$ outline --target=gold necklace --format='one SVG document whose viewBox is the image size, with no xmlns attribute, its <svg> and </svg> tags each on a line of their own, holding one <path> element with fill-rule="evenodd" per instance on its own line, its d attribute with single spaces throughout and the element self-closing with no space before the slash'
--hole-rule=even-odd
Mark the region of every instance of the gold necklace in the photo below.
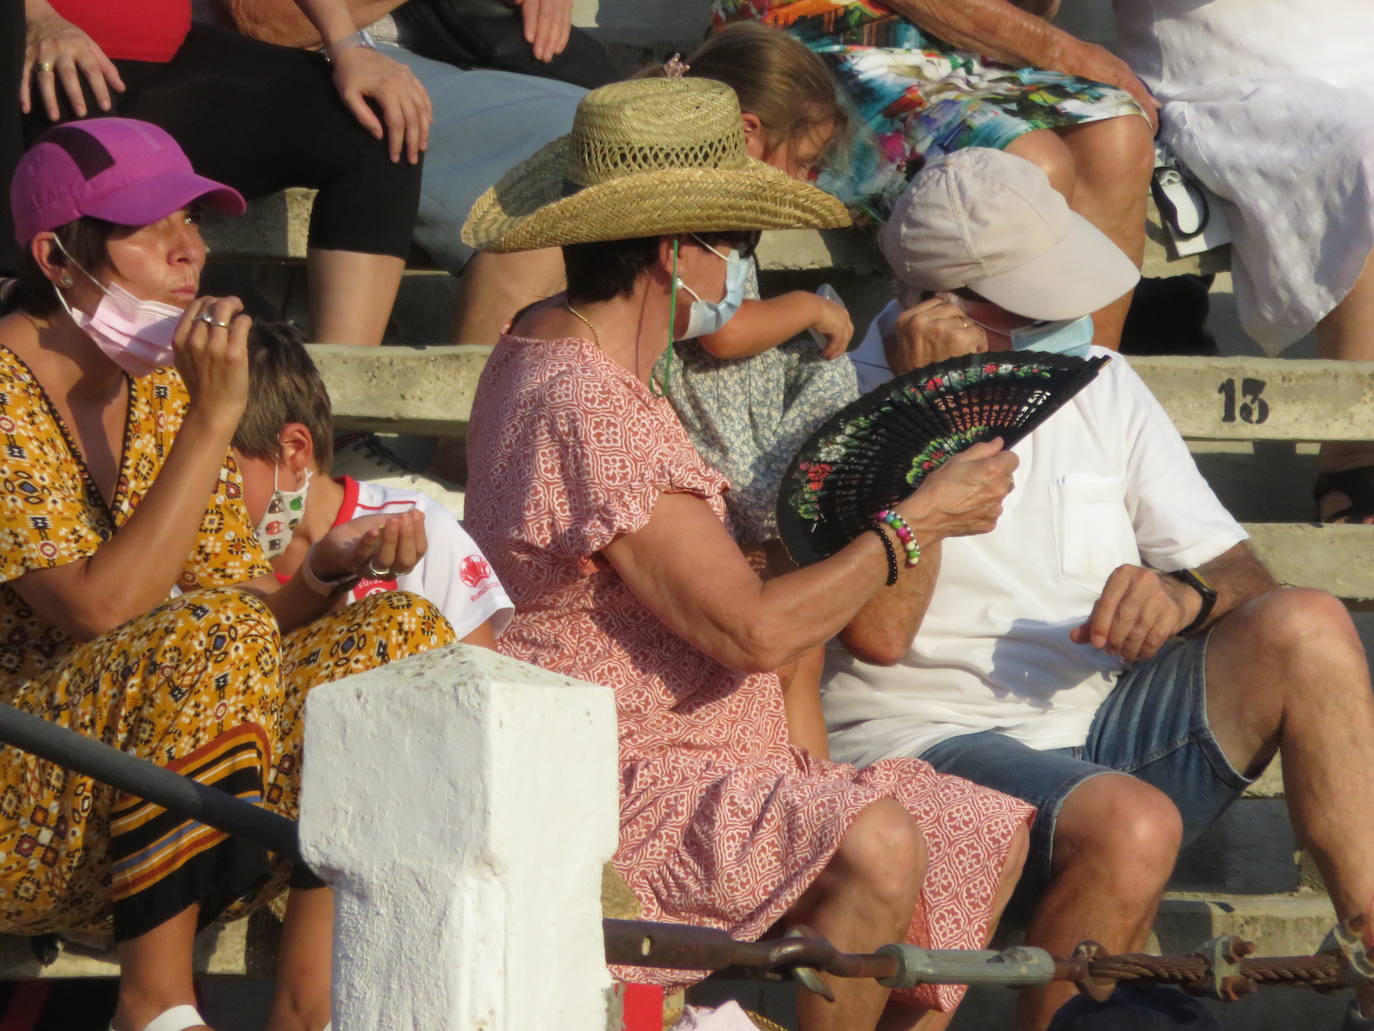
<svg viewBox="0 0 1374 1031">
<path fill-rule="evenodd" d="M 601 349 L 598 333 L 592 322 L 565 301 L 565 308 L 575 317 L 585 324 L 592 334 L 593 342 L 597 349 Z"/>
</svg>

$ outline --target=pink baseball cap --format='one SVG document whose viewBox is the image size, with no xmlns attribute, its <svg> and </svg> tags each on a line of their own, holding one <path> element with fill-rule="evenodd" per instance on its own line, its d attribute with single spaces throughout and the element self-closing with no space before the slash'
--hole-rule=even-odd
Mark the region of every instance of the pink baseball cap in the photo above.
<svg viewBox="0 0 1374 1031">
<path fill-rule="evenodd" d="M 49 231 L 85 215 L 126 226 L 146 226 L 198 200 L 228 214 L 240 214 L 247 208 L 243 197 L 233 188 L 195 174 L 184 152 L 166 131 L 149 123 L 125 118 L 95 118 L 65 123 L 46 132 L 22 157 L 11 182 L 10 199 L 18 243 L 26 245 L 40 232 Z"/>
</svg>

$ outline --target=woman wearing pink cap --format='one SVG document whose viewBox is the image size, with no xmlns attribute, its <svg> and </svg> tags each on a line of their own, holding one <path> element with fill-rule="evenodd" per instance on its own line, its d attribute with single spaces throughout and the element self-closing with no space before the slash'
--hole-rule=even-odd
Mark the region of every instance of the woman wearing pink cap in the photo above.
<svg viewBox="0 0 1374 1031">
<path fill-rule="evenodd" d="M 261 554 L 228 447 L 246 401 L 248 320 L 238 299 L 196 295 L 205 254 L 194 216 L 200 203 L 237 213 L 244 203 L 234 190 L 196 175 L 170 136 L 150 124 L 121 119 L 93 119 L 54 128 L 22 159 L 11 188 L 12 209 L 21 253 L 15 312 L 0 323 L 0 700 L 288 816 L 297 814 L 302 702 L 308 687 L 452 640 L 443 617 L 416 596 L 388 593 L 325 615 L 361 574 L 403 573 L 424 553 L 423 520 L 412 513 L 353 521 L 318 541 L 296 578 L 279 587 Z M 290 881 L 278 997 L 269 1026 L 277 1031 L 321 1028 L 328 1020 L 329 893 L 305 871 L 292 872 L 261 849 L 9 747 L 0 751 L 0 931 L 114 932 L 122 965 L 116 1031 L 174 1031 L 205 1026 L 192 1004 L 191 938 L 207 922 L 268 901 Z M 292 492 L 282 485 L 279 512 L 266 518 L 290 522 Z"/>
</svg>

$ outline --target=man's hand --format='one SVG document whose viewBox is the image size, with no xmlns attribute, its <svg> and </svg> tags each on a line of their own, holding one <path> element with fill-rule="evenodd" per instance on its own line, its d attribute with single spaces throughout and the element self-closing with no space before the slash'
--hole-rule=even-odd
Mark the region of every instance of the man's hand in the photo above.
<svg viewBox="0 0 1374 1031">
<path fill-rule="evenodd" d="M 88 109 L 82 83 L 84 77 L 100 110 L 111 110 L 111 90 L 122 92 L 125 86 L 116 68 L 97 44 L 82 30 L 56 13 L 48 4 L 30 2 L 27 6 L 26 48 L 20 83 L 20 104 L 22 112 L 29 113 L 33 105 L 33 86 L 37 87 L 45 112 L 50 120 L 57 121 L 61 116 L 58 95 L 59 81 L 69 100 L 73 113 L 78 117 L 87 117 Z"/>
<path fill-rule="evenodd" d="M 535 58 L 547 63 L 563 51 L 569 41 L 572 15 L 572 0 L 507 0 L 514 6 L 520 7 L 522 12 L 525 38 L 530 45 Z"/>
<path fill-rule="evenodd" d="M 359 123 L 377 139 L 387 138 L 392 162 L 399 161 L 403 150 L 410 163 L 416 163 L 428 144 L 429 128 L 433 120 L 431 101 L 423 86 L 408 67 L 370 48 L 351 45 L 332 54 L 333 78 L 339 93 Z M 382 112 L 381 121 L 368 103 L 370 98 Z"/>
<path fill-rule="evenodd" d="M 932 297 L 899 314 L 892 336 L 884 338 L 884 347 L 889 366 L 894 374 L 898 375 L 958 355 L 987 352 L 987 338 L 982 328 L 975 323 L 959 308 L 938 297 Z"/>
<path fill-rule="evenodd" d="M 1121 565 L 1111 574 L 1087 621 L 1070 632 L 1070 639 L 1079 644 L 1089 644 L 1132 664 L 1153 657 L 1167 640 L 1192 621 L 1200 610 L 1201 600 L 1197 592 L 1174 578 L 1140 566 Z"/>
</svg>

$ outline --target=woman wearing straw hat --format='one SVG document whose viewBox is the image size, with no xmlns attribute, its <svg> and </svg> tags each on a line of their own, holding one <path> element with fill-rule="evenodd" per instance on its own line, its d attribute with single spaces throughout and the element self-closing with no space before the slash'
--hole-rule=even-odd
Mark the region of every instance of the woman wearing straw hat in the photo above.
<svg viewBox="0 0 1374 1031">
<path fill-rule="evenodd" d="M 746 156 L 738 103 L 729 88 L 707 79 L 647 79 L 603 87 L 581 101 L 572 131 L 511 172 L 477 202 L 463 231 L 470 245 L 497 251 L 563 246 L 569 291 L 520 314 L 496 348 L 482 377 L 470 424 L 468 525 L 518 605 L 500 650 L 547 668 L 615 687 L 619 716 L 621 840 L 614 862 L 649 918 L 719 927 L 741 937 L 759 937 L 777 922 L 806 923 L 844 949 L 866 950 L 900 938 L 936 947 L 981 947 L 1020 868 L 1030 809 L 913 761 L 888 761 L 859 772 L 789 746 L 775 668 L 832 635 L 867 604 L 883 604 L 883 583 L 928 571 L 899 568 L 897 539 L 878 527 L 824 562 L 764 583 L 756 577 L 723 524 L 725 480 L 699 459 L 650 375 L 670 336 L 727 317 L 737 295 L 739 263 L 762 229 L 839 226 L 848 219 L 836 200 Z M 995 521 L 1016 460 L 991 445 L 968 450 L 895 508 L 918 541 L 986 531 Z M 962 989 L 931 986 L 893 1000 L 874 982 L 833 981 L 834 1005 L 805 992 L 798 1009 L 805 1030 L 913 1027 L 925 1009 L 952 1010 Z M 690 980 L 679 971 L 635 972 L 674 985 Z"/>
</svg>

